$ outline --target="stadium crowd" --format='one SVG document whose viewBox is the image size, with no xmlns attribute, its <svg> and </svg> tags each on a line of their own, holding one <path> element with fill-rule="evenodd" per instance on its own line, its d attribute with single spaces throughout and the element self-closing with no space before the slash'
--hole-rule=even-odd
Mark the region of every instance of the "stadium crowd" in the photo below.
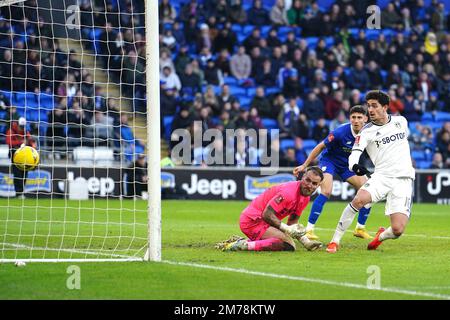
<svg viewBox="0 0 450 320">
<path fill-rule="evenodd" d="M 410 123 L 412 152 L 418 168 L 435 168 L 450 167 L 450 19 L 443 1 L 435 0 L 362 1 L 261 0 L 161 0 L 159 6 L 160 32 L 160 89 L 162 124 L 161 137 L 170 144 L 170 135 L 175 129 L 186 128 L 192 130 L 194 120 L 201 121 L 203 131 L 209 128 L 230 129 L 280 129 L 280 145 L 272 144 L 272 151 L 280 153 L 281 165 L 292 166 L 302 163 L 308 152 L 332 130 L 346 121 L 351 106 L 364 103 L 364 92 L 373 89 L 385 90 L 391 96 L 390 113 L 404 115 Z M 63 119 L 76 124 L 103 123 L 106 128 L 113 128 L 113 135 L 120 133 L 116 128 L 124 125 L 112 99 L 104 99 L 92 80 L 92 75 L 81 69 L 75 53 L 67 55 L 59 50 L 57 40 L 40 41 L 36 50 L 30 50 L 33 30 L 51 36 L 45 26 L 40 27 L 37 15 L 27 14 L 20 25 L 30 32 L 26 45 L 17 40 L 10 44 L 11 50 L 2 49 L 1 90 L 42 90 L 59 96 L 58 105 L 49 118 L 49 129 L 53 119 Z M 81 22 L 84 46 L 102 58 L 114 81 L 121 83 L 124 94 L 133 99 L 135 111 L 145 113 L 145 37 L 143 0 L 80 0 Z M 7 73 L 16 54 L 27 55 L 30 62 L 27 68 L 40 82 L 12 82 Z M 366 29 L 367 6 L 378 3 L 381 8 L 381 29 Z M 248 147 L 235 157 L 235 165 L 249 165 L 252 152 Z M 0 34 L 8 34 L 7 18 L 0 21 Z M 18 66 L 11 69 L 13 78 L 24 78 Z M 86 135 L 79 125 L 73 134 L 77 139 Z M 64 72 L 52 72 L 51 67 L 64 69 Z M 224 142 L 218 141 L 215 145 L 223 148 Z M 2 48 L 8 47 L 3 43 L 7 37 L 2 36 Z"/>
</svg>

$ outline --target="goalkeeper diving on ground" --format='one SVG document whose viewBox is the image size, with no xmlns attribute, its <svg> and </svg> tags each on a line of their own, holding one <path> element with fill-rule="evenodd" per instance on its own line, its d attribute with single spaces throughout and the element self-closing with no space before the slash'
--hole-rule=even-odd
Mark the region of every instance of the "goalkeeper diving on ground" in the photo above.
<svg viewBox="0 0 450 320">
<path fill-rule="evenodd" d="M 253 200 L 241 214 L 239 223 L 241 231 L 248 237 L 248 239 L 238 236 L 233 236 L 227 240 L 216 244 L 216 248 L 225 251 L 235 251 L 239 250 L 250 251 L 293 251 L 297 248 L 294 239 L 298 240 L 307 250 L 314 250 L 321 247 L 322 243 L 315 240 L 311 240 L 305 235 L 306 230 L 302 225 L 298 223 L 299 218 L 310 201 L 310 197 L 316 190 L 322 182 L 324 177 L 322 170 L 318 167 L 313 166 L 306 169 L 300 181 L 294 181 L 280 184 L 270 188 Z M 281 221 L 286 217 L 288 217 L 287 224 Z"/>
</svg>

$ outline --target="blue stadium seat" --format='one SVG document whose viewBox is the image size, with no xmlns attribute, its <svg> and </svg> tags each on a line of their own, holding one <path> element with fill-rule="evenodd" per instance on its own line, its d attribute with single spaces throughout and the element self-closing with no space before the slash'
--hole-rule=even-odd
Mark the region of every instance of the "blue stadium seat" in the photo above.
<svg viewBox="0 0 450 320">
<path fill-rule="evenodd" d="M 256 92 L 256 87 L 251 87 L 247 88 L 247 93 L 248 97 L 253 98 L 255 96 Z"/>
<path fill-rule="evenodd" d="M 277 121 L 275 119 L 267 118 L 262 118 L 262 123 L 264 127 L 264 128 L 269 129 L 279 129 Z"/>
<path fill-rule="evenodd" d="M 171 129 L 172 129 L 171 127 L 172 121 L 173 123 L 174 116 L 164 116 L 163 120 L 165 132 L 164 130 L 164 136 L 167 141 L 170 141 Z"/>
<path fill-rule="evenodd" d="M 377 4 L 381 9 L 382 10 L 389 4 L 390 0 L 377 0 Z"/>
<path fill-rule="evenodd" d="M 441 122 L 450 121 L 450 113 L 444 112 L 438 112 L 440 111 L 436 112 L 435 119 L 436 121 Z"/>
<path fill-rule="evenodd" d="M 413 150 L 411 153 L 412 158 L 416 160 L 416 162 L 426 160 L 426 156 L 424 151 L 420 150 Z"/>
<path fill-rule="evenodd" d="M 269 95 L 273 94 L 278 93 L 282 90 L 280 88 L 276 87 L 269 87 L 265 88 L 265 91 L 266 95 Z"/>
<path fill-rule="evenodd" d="M 252 100 L 252 98 L 251 98 L 246 95 L 237 95 L 237 97 L 242 107 L 245 106 L 249 106 Z"/>
<path fill-rule="evenodd" d="M 54 109 L 55 105 L 55 96 L 51 94 L 46 93 L 42 93 L 38 96 L 38 100 L 40 108 L 48 111 L 52 111 Z"/>
<path fill-rule="evenodd" d="M 311 139 L 305 139 L 307 140 L 303 140 L 303 148 L 306 149 L 313 149 L 317 144 L 317 142 L 315 140 Z"/>
<path fill-rule="evenodd" d="M 13 101 L 14 96 L 13 92 L 8 91 L 4 90 L 0 90 L 0 94 L 1 94 L 8 99 L 9 99 L 10 103 L 14 102 Z"/>
<path fill-rule="evenodd" d="M 238 84 L 238 80 L 235 77 L 231 76 L 225 76 L 224 79 L 224 83 L 230 85 L 236 85 Z"/>
<path fill-rule="evenodd" d="M 231 85 L 229 86 L 230 90 L 230 93 L 233 95 L 246 95 L 246 89 L 238 86 Z"/>
<path fill-rule="evenodd" d="M 365 31 L 366 35 L 366 39 L 367 41 L 374 40 L 378 39 L 379 35 L 383 32 L 381 30 L 375 29 L 366 29 Z"/>
<path fill-rule="evenodd" d="M 432 163 L 431 161 L 426 161 L 427 160 L 423 161 L 416 161 L 416 165 L 417 169 L 429 169 Z"/>
<path fill-rule="evenodd" d="M 284 139 L 280 140 L 280 149 L 282 150 L 286 150 L 288 148 L 294 148 L 295 146 L 295 141 L 292 139 Z"/>
<path fill-rule="evenodd" d="M 317 3 L 322 10 L 328 11 L 331 7 L 334 4 L 335 0 L 318 0 Z"/>
<path fill-rule="evenodd" d="M 319 38 L 317 37 L 309 37 L 305 38 L 305 39 L 307 43 L 309 48 L 315 48 L 317 45 Z"/>
<path fill-rule="evenodd" d="M 433 120 L 433 116 L 431 112 L 426 112 L 422 115 L 421 120 L 424 121 L 429 121 Z"/>
<path fill-rule="evenodd" d="M 233 31 L 237 34 L 241 33 L 242 31 L 242 26 L 238 24 L 232 24 L 231 29 Z"/>
</svg>

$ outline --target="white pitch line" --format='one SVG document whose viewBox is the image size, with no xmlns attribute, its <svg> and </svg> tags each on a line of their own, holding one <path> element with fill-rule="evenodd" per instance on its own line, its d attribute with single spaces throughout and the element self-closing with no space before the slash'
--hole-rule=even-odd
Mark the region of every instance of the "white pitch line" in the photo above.
<svg viewBox="0 0 450 320">
<path fill-rule="evenodd" d="M 450 240 L 450 236 L 433 236 L 421 234 L 408 234 L 406 233 L 401 236 L 403 237 L 417 237 L 435 239 L 439 239 Z M 319 227 L 314 229 L 316 230 L 331 231 L 335 231 L 335 229 L 326 228 L 322 228 Z M 346 233 L 351 233 L 354 231 L 350 230 L 346 230 Z M 377 233 L 375 232 L 369 232 L 367 233 L 375 235 Z"/>
<path fill-rule="evenodd" d="M 111 254 L 93 251 L 84 250 L 80 249 L 69 249 L 61 248 L 63 249 L 55 248 L 54 248 L 33 247 L 21 244 L 5 243 L 1 243 L 0 241 L 0 246 L 8 246 L 13 248 L 22 249 L 26 249 L 40 251 L 57 251 L 75 253 L 91 255 L 107 256 L 111 257 L 122 258 L 134 258 L 131 256 L 115 254 Z M 22 259 L 18 259 L 16 260 L 20 260 Z"/>
<path fill-rule="evenodd" d="M 327 285 L 375 291 L 381 291 L 391 293 L 396 293 L 415 296 L 419 296 L 440 299 L 450 300 L 450 295 L 445 295 L 426 292 L 414 291 L 388 287 L 376 289 L 371 289 L 364 285 L 351 283 L 326 280 L 314 278 L 309 278 L 297 276 L 293 276 L 269 273 L 254 271 L 243 269 L 239 269 L 226 267 L 222 267 L 192 263 L 163 260 L 162 263 L 173 265 L 187 266 L 191 267 L 231 272 L 272 278 L 315 283 Z"/>
</svg>

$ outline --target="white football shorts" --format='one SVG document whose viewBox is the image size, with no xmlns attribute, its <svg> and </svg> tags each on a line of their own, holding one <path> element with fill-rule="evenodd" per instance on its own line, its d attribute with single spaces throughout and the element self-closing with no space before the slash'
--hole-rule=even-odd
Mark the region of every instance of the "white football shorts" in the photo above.
<svg viewBox="0 0 450 320">
<path fill-rule="evenodd" d="M 403 213 L 409 217 L 411 213 L 414 185 L 414 180 L 410 178 L 401 178 L 389 177 L 373 174 L 371 178 L 360 188 L 367 191 L 371 194 L 372 204 L 386 199 L 385 215 L 390 215 L 394 213 Z"/>
</svg>

